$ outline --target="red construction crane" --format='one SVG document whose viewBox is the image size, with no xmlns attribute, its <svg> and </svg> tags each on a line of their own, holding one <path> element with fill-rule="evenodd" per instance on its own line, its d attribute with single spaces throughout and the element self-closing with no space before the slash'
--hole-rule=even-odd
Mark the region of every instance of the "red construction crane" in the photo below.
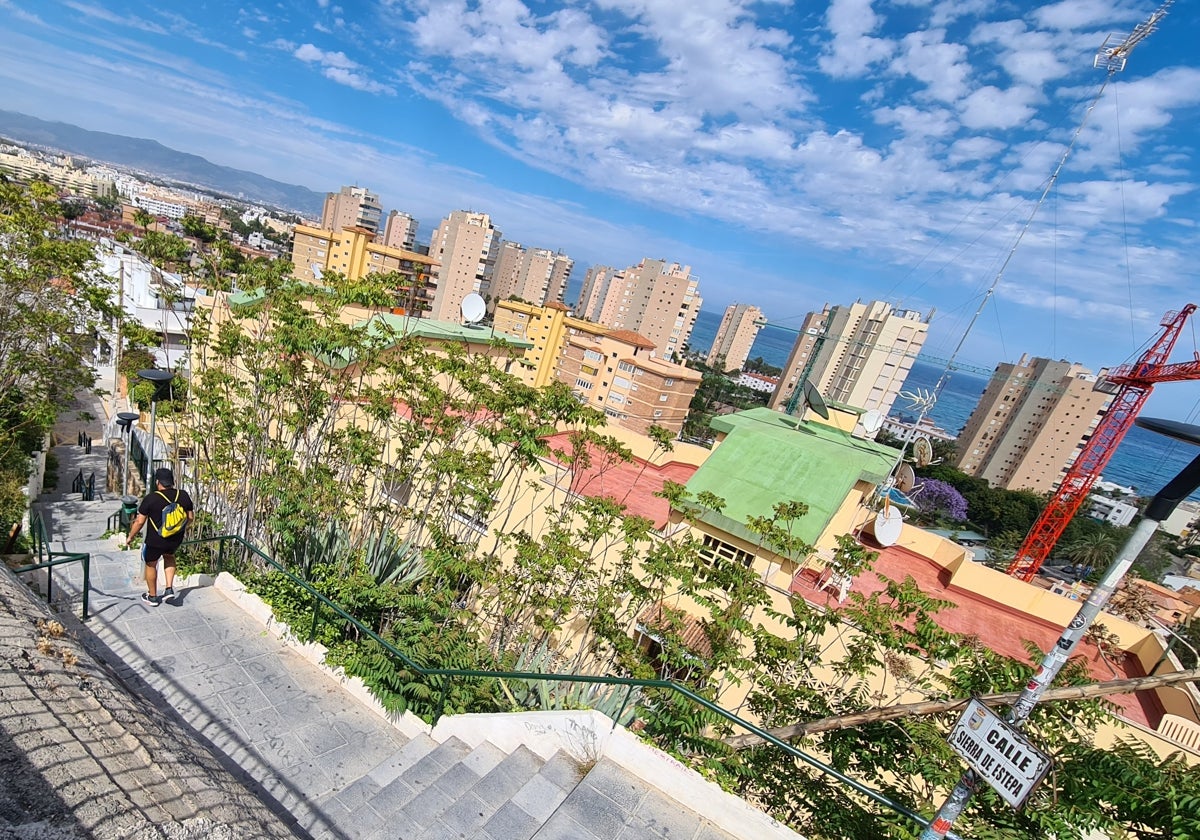
<svg viewBox="0 0 1200 840">
<path fill-rule="evenodd" d="M 1168 312 L 1159 323 L 1165 328 L 1158 339 L 1135 363 L 1121 366 L 1109 372 L 1105 384 L 1117 387 L 1112 403 L 1019 548 L 1007 571 L 1009 575 L 1030 581 L 1046 560 L 1066 526 L 1082 504 L 1157 383 L 1200 379 L 1200 354 L 1193 361 L 1171 364 L 1167 361 L 1187 319 L 1198 307 L 1189 303 L 1178 312 Z"/>
</svg>

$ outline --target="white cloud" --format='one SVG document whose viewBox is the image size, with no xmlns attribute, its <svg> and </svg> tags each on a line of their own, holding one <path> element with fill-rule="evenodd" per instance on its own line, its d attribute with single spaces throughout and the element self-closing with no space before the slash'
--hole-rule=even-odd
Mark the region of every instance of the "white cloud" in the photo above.
<svg viewBox="0 0 1200 840">
<path fill-rule="evenodd" d="M 873 112 L 874 119 L 881 124 L 896 125 L 904 135 L 910 137 L 943 138 L 953 134 L 959 127 L 955 114 L 946 108 L 935 108 L 923 109 L 908 104 L 893 107 L 879 108 Z"/>
<path fill-rule="evenodd" d="M 973 129 L 1008 129 L 1027 123 L 1036 113 L 1032 103 L 1037 97 L 1036 90 L 1023 86 L 1015 86 L 1006 90 L 1002 90 L 993 86 L 986 86 L 975 90 L 960 103 L 960 118 L 964 126 Z"/>
<path fill-rule="evenodd" d="M 393 94 L 395 89 L 374 81 L 361 71 L 360 65 L 340 51 L 325 51 L 308 42 L 295 48 L 292 53 L 294 57 L 304 62 L 321 66 L 323 75 L 332 81 L 364 92 Z"/>
<path fill-rule="evenodd" d="M 892 41 L 872 35 L 880 28 L 881 18 L 872 10 L 872 0 L 832 0 L 826 15 L 826 24 L 833 37 L 832 41 L 819 59 L 820 70 L 833 77 L 853 77 L 861 75 L 874 65 L 887 61 L 893 54 L 895 46 Z"/>
<path fill-rule="evenodd" d="M 1104 28 L 1119 22 L 1138 18 L 1138 14 L 1109 0 L 1062 0 L 1062 1 L 1033 10 L 1032 17 L 1040 26 L 1061 30 L 1075 30 L 1098 27 Z"/>
<path fill-rule="evenodd" d="M 891 71 L 900 75 L 909 75 L 925 84 L 928 95 L 941 102 L 952 103 L 961 98 L 966 92 L 970 67 L 966 61 L 967 51 L 963 45 L 945 42 L 945 30 L 933 29 L 908 34 L 901 41 L 900 52 L 891 64 Z"/>
<path fill-rule="evenodd" d="M 1009 20 L 979 24 L 971 34 L 971 43 L 976 45 L 991 44 L 998 49 L 998 61 L 1015 82 L 1040 88 L 1045 82 L 1065 77 L 1072 69 L 1061 58 L 1061 40 L 1051 33 L 1029 29 L 1024 21 Z"/>
</svg>

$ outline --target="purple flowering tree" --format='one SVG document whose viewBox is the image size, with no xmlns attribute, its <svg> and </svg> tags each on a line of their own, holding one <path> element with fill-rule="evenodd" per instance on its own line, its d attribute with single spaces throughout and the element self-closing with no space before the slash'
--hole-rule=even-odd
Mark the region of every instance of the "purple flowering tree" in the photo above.
<svg viewBox="0 0 1200 840">
<path fill-rule="evenodd" d="M 913 494 L 913 500 L 922 513 L 932 518 L 940 517 L 953 522 L 965 522 L 967 518 L 968 506 L 964 497 L 949 483 L 935 479 L 924 479 L 920 485 L 920 491 Z"/>
</svg>

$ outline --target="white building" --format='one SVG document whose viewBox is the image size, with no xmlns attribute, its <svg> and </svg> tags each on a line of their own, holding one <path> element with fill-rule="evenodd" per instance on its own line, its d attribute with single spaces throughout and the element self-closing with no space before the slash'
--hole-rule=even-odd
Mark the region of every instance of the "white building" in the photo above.
<svg viewBox="0 0 1200 840">
<path fill-rule="evenodd" d="M 756 391 L 766 393 L 773 393 L 778 383 L 778 379 L 751 372 L 742 372 L 735 381 L 737 385 L 741 385 Z"/>
<path fill-rule="evenodd" d="M 1120 500 L 1101 495 L 1091 495 L 1088 500 L 1089 506 L 1089 514 L 1094 518 L 1122 527 L 1129 525 L 1138 511 L 1136 505 Z"/>
<path fill-rule="evenodd" d="M 102 240 L 97 249 L 101 270 L 112 279 L 121 293 L 121 299 L 126 318 L 162 335 L 162 346 L 154 350 L 157 366 L 176 370 L 181 363 L 186 364 L 188 358 L 186 342 L 196 292 L 185 284 L 181 276 L 160 270 L 139 254 L 111 240 Z M 116 346 L 115 323 L 111 335 L 104 337 L 109 346 Z"/>
</svg>

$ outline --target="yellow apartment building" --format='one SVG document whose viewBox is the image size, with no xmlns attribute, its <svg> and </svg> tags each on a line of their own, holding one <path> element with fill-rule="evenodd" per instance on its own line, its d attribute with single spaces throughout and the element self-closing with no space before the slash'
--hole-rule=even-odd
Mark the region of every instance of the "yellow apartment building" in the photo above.
<svg viewBox="0 0 1200 840">
<path fill-rule="evenodd" d="M 292 252 L 293 276 L 305 282 L 321 283 L 323 272 L 337 272 L 352 281 L 373 273 L 397 272 L 407 278 L 406 288 L 399 290 L 394 313 L 418 315 L 429 308 L 434 287 L 431 277 L 438 264 L 428 256 L 376 243 L 372 232 L 365 228 L 351 227 L 335 230 L 296 225 Z"/>
</svg>

